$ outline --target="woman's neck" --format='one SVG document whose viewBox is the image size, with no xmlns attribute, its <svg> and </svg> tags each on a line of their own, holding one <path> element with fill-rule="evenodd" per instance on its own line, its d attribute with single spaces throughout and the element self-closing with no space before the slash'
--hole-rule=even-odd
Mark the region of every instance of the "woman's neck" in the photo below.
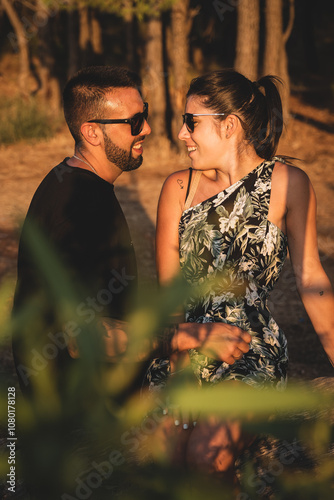
<svg viewBox="0 0 334 500">
<path fill-rule="evenodd" d="M 231 151 L 225 155 L 220 166 L 214 169 L 203 172 L 209 179 L 222 185 L 223 189 L 233 184 L 245 176 L 256 168 L 260 164 L 264 161 L 263 158 L 259 157 L 254 148 L 250 146 L 247 146 L 242 149 L 239 148 Z"/>
</svg>

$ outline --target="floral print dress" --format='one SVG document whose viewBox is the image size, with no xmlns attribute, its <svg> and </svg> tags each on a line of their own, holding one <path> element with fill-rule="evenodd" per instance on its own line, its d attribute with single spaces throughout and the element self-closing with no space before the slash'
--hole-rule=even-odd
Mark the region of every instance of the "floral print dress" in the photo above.
<svg viewBox="0 0 334 500">
<path fill-rule="evenodd" d="M 235 325 L 249 332 L 252 337 L 249 351 L 232 365 L 212 359 L 192 348 L 189 352 L 193 371 L 201 384 L 218 382 L 224 380 L 238 380 L 254 386 L 272 385 L 279 389 L 285 387 L 288 358 L 286 337 L 272 316 L 267 305 L 268 297 L 281 272 L 287 253 L 287 238 L 283 232 L 267 218 L 270 200 L 272 172 L 276 161 L 282 159 L 274 158 L 270 161 L 264 161 L 242 179 L 221 192 L 183 212 L 179 225 L 179 241 L 180 263 L 183 276 L 191 288 L 191 292 L 185 303 L 186 321 L 202 323 L 211 322 L 221 322 Z M 164 384 L 170 370 L 168 359 L 155 359 L 151 364 L 147 375 L 150 389 Z"/>
</svg>

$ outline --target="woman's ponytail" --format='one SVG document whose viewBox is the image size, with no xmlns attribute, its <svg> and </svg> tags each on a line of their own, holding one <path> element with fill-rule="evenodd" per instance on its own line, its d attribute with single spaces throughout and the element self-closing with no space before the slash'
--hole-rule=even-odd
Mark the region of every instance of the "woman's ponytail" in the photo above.
<svg viewBox="0 0 334 500">
<path fill-rule="evenodd" d="M 253 144 L 258 155 L 266 159 L 271 159 L 275 154 L 283 128 L 283 115 L 281 98 L 276 84 L 282 84 L 282 81 L 278 77 L 271 75 L 267 75 L 252 84 L 254 88 L 254 101 L 261 100 L 261 103 L 258 110 L 258 114 L 265 113 L 259 130 L 253 135 L 254 139 Z"/>
</svg>

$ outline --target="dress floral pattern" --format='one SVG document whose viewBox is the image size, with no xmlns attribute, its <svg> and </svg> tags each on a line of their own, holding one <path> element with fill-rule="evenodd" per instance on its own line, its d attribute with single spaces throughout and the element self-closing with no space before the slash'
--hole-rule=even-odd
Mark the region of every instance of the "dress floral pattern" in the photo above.
<svg viewBox="0 0 334 500">
<path fill-rule="evenodd" d="M 215 383 L 224 380 L 237 380 L 259 387 L 269 384 L 280 389 L 285 387 L 288 358 L 286 337 L 272 316 L 268 308 L 268 297 L 281 272 L 287 253 L 287 239 L 284 233 L 267 218 L 270 200 L 272 171 L 276 160 L 283 161 L 277 157 L 270 161 L 264 161 L 242 179 L 223 191 L 183 212 L 179 225 L 179 241 L 180 263 L 183 276 L 192 289 L 185 305 L 186 321 L 202 323 L 209 322 L 221 322 L 233 324 L 249 332 L 252 337 L 249 352 L 232 365 L 212 359 L 193 349 L 189 351 L 193 370 L 200 384 Z M 154 359 L 148 371 L 148 381 L 151 388 L 164 384 L 170 370 L 168 359 Z"/>
</svg>

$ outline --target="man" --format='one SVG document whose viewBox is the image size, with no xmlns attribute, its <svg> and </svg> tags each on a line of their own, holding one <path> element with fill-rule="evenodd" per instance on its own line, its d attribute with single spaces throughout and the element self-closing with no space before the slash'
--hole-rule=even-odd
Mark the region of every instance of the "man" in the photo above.
<svg viewBox="0 0 334 500">
<path fill-rule="evenodd" d="M 45 177 L 33 197 L 22 231 L 18 259 L 18 281 L 14 299 L 14 316 L 21 318 L 24 310 L 30 318 L 34 313 L 37 327 L 30 322 L 18 323 L 20 327 L 13 341 L 14 360 L 23 393 L 30 394 L 33 383 L 46 367 L 53 366 L 59 390 L 66 381 L 66 367 L 70 361 L 69 352 L 72 358 L 81 356 L 76 344 L 83 325 L 93 326 L 99 317 L 105 328 L 103 338 L 106 357 L 111 361 L 124 352 L 129 339 L 126 327 L 103 319 L 124 320 L 133 307 L 137 282 L 136 260 L 127 224 L 114 192 L 113 184 L 122 173 L 140 168 L 143 158 L 143 142 L 151 130 L 147 122 L 148 106 L 142 99 L 140 77 L 125 68 L 105 67 L 85 68 L 70 79 L 64 90 L 63 99 L 65 119 L 75 142 L 75 154 L 64 160 Z M 231 363 L 249 349 L 250 336 L 236 327 L 219 324 L 190 324 L 184 323 L 162 331 L 151 347 L 163 355 L 198 347 L 209 354 Z M 40 237 L 46 253 L 54 254 L 62 266 L 50 277 L 48 263 L 36 255 L 36 242 Z M 65 268 L 65 278 L 75 290 L 76 300 L 70 299 L 65 285 L 59 282 Z M 65 319 L 64 311 L 67 307 L 67 297 L 72 304 L 72 317 Z M 38 345 L 31 345 L 33 334 Z M 29 350 L 25 345 L 30 337 Z"/>
</svg>

